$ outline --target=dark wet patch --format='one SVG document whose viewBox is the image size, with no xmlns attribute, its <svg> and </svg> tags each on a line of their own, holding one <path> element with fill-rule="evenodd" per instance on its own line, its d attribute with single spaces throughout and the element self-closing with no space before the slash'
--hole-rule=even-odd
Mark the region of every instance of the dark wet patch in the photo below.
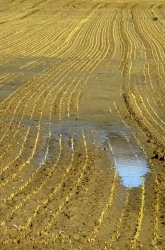
<svg viewBox="0 0 165 250">
<path fill-rule="evenodd" d="M 42 144 L 40 148 L 40 152 L 38 153 L 37 160 L 38 164 L 46 164 L 43 162 L 51 162 L 51 158 L 58 158 L 58 153 L 54 149 L 59 147 L 59 143 L 60 137 L 62 140 L 62 145 L 64 145 L 69 155 L 72 153 L 71 141 L 73 137 L 74 139 L 75 146 L 83 142 L 82 134 L 84 133 L 87 139 L 89 144 L 93 144 L 97 147 L 108 152 L 111 161 L 112 161 L 114 169 L 118 172 L 118 174 L 121 179 L 123 185 L 130 188 L 142 186 L 142 179 L 144 179 L 146 174 L 150 171 L 146 157 L 133 138 L 129 131 L 123 128 L 119 127 L 114 128 L 114 125 L 109 126 L 99 127 L 91 123 L 68 119 L 64 119 L 60 120 L 54 119 L 49 124 L 46 119 L 41 122 L 41 129 L 43 137 Z M 31 121 L 32 130 L 36 129 L 37 122 Z M 47 145 L 49 145 L 49 152 L 45 161 L 45 154 Z M 28 119 L 23 121 L 28 125 Z M 102 158 L 102 164 L 106 164 Z M 111 147 L 110 149 L 109 144 Z"/>
</svg>

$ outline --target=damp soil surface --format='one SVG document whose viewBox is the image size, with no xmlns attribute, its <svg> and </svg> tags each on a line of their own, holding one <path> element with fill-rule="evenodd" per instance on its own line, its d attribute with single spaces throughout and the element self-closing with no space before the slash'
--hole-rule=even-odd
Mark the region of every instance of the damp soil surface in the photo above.
<svg viewBox="0 0 165 250">
<path fill-rule="evenodd" d="M 108 1 L 80 1 L 56 0 L 6 1 L 0 0 L 0 154 L 0 250 L 15 249 L 66 249 L 99 250 L 103 249 L 146 250 L 165 250 L 165 97 L 165 55 L 164 51 L 165 11 L 165 4 L 152 1 L 122 1 L 118 2 Z"/>
</svg>

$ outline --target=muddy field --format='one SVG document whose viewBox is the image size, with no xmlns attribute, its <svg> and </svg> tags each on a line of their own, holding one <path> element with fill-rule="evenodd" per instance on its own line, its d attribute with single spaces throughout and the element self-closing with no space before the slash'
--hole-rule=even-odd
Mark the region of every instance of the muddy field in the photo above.
<svg viewBox="0 0 165 250">
<path fill-rule="evenodd" d="M 0 250 L 15 249 L 53 249 L 57 250 L 66 249 L 99 250 L 103 249 L 114 250 L 161 250 L 165 249 L 165 54 L 165 3 L 144 1 L 120 1 L 96 0 L 90 1 L 70 0 L 0 0 L 0 168 Z"/>
</svg>

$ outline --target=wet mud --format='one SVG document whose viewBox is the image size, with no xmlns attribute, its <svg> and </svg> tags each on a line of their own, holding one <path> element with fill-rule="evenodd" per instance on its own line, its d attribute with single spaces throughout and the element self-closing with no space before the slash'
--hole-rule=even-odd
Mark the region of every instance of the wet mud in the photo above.
<svg viewBox="0 0 165 250">
<path fill-rule="evenodd" d="M 92 249 L 161 250 L 165 249 L 165 112 L 165 87 L 164 74 L 165 70 L 164 37 L 162 31 L 164 27 L 165 5 L 161 3 L 145 1 L 141 3 L 131 1 L 116 3 L 109 1 L 38 1 L 7 1 L 0 0 L 0 31 L 0 180 L 0 249 Z"/>
</svg>

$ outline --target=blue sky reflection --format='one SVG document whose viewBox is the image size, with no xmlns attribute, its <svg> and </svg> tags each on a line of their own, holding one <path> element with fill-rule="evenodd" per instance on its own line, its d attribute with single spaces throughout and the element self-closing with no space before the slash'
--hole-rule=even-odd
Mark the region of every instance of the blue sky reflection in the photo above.
<svg viewBox="0 0 165 250">
<path fill-rule="evenodd" d="M 142 185 L 142 176 L 143 176 L 149 172 L 150 170 L 147 166 L 147 160 L 143 158 L 140 159 L 140 164 L 138 160 L 135 158 L 136 159 L 122 158 L 122 156 L 118 158 L 117 159 L 117 166 L 118 174 L 122 179 L 123 185 L 130 188 L 135 187 Z"/>
</svg>

